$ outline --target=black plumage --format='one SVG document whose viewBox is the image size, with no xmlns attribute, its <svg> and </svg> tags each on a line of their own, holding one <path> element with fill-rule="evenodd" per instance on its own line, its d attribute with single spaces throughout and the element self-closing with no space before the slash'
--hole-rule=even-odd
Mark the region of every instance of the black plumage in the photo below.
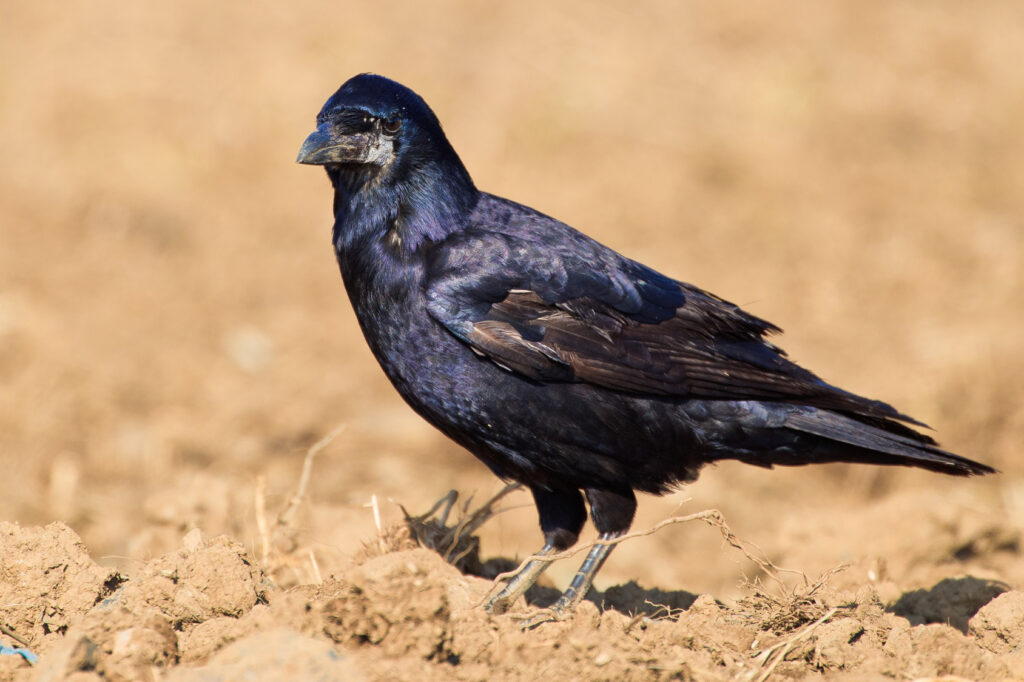
<svg viewBox="0 0 1024 682">
<path fill-rule="evenodd" d="M 907 425 L 920 424 L 886 404 L 837 389 L 791 361 L 765 337 L 780 330 L 732 304 L 629 259 L 560 222 L 524 206 L 477 190 L 426 102 L 406 87 L 374 74 L 352 77 L 326 102 L 298 156 L 301 163 L 324 165 L 334 188 L 334 246 L 344 281 L 368 345 L 399 392 L 418 413 L 482 460 L 498 477 L 523 482 L 534 494 L 548 553 L 573 545 L 586 519 L 585 496 L 595 526 L 606 540 L 628 531 L 636 506 L 634 491 L 661 493 L 696 477 L 703 464 L 731 458 L 760 466 L 845 462 L 914 466 L 954 475 L 990 474 L 992 468 L 940 449 L 932 439 Z M 584 594 L 611 547 L 598 544 L 556 607 L 570 610 Z M 534 561 L 489 604 L 499 612 L 531 585 L 546 564 Z"/>
</svg>

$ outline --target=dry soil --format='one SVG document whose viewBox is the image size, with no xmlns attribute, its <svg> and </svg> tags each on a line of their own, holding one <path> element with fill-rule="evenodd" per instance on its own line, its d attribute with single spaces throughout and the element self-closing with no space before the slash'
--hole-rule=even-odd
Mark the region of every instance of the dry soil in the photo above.
<svg viewBox="0 0 1024 682">
<path fill-rule="evenodd" d="M 39 655 L 35 668 L 19 655 L 0 655 L 0 679 L 538 679 L 581 679 L 1024 678 L 1024 565 L 1020 531 L 1024 524 L 1024 161 L 1024 4 L 1011 0 L 981 3 L 849 2 L 439 3 L 136 3 L 72 0 L 62 3 L 8 3 L 0 9 L 0 620 L 0 644 Z M 954 480 L 922 472 L 839 466 L 770 471 L 723 463 L 672 496 L 641 499 L 638 531 L 671 517 L 718 508 L 740 547 L 700 520 L 666 527 L 618 547 L 576 618 L 523 631 L 518 624 L 568 581 L 579 557 L 555 563 L 533 600 L 509 616 L 489 617 L 477 605 L 491 584 L 444 561 L 446 532 L 501 488 L 481 464 L 420 421 L 396 396 L 367 351 L 342 289 L 329 243 L 331 193 L 321 171 L 292 163 L 321 103 L 343 80 L 366 70 L 408 83 L 431 103 L 479 187 L 532 205 L 675 277 L 698 284 L 787 329 L 778 341 L 797 361 L 839 385 L 890 402 L 933 426 L 942 445 L 998 467 L 1004 473 L 979 480 Z M 489 577 L 528 555 L 540 541 L 528 494 L 512 492 L 458 550 L 460 567 Z M 402 509 L 422 515 L 452 487 L 462 492 L 445 525 L 406 527 Z M 345 427 L 316 456 L 304 497 L 292 505 L 307 450 L 338 427 Z"/>
</svg>

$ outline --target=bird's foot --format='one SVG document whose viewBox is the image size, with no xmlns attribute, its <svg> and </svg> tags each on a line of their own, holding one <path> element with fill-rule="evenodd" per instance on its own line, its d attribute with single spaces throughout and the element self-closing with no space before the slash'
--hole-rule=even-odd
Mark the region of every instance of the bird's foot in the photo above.
<svg viewBox="0 0 1024 682">
<path fill-rule="evenodd" d="M 564 621 L 572 618 L 579 604 L 584 598 L 590 587 L 589 581 L 584 584 L 575 579 L 556 602 L 549 607 L 541 610 L 521 623 L 522 629 L 526 630 L 535 628 L 543 623 Z"/>
<path fill-rule="evenodd" d="M 554 547 L 547 545 L 539 551 L 515 573 L 507 579 L 505 586 L 494 596 L 487 601 L 484 607 L 487 612 L 496 615 L 500 615 L 506 613 L 515 601 L 529 589 L 551 562 L 544 557 L 555 552 Z"/>
<path fill-rule="evenodd" d="M 487 612 L 493 615 L 503 615 L 508 611 L 512 604 L 521 594 L 506 595 L 504 590 L 494 597 L 487 601 L 484 607 Z"/>
<path fill-rule="evenodd" d="M 602 533 L 597 542 L 591 549 L 583 563 L 566 590 L 552 606 L 525 620 L 523 624 L 523 629 L 530 629 L 546 622 L 565 620 L 570 617 L 590 589 L 594 576 L 614 547 L 614 541 L 622 532 Z M 533 585 L 550 561 L 546 556 L 555 552 L 554 547 L 546 545 L 540 552 L 524 564 L 508 581 L 501 591 L 486 603 L 485 609 L 492 614 L 499 615 L 507 612 L 510 606 Z"/>
<path fill-rule="evenodd" d="M 525 630 L 535 628 L 543 623 L 561 621 L 571 618 L 579 604 L 590 590 L 594 576 L 609 554 L 614 545 L 602 543 L 594 546 L 572 581 L 569 586 L 556 602 L 549 607 L 524 620 L 520 626 Z M 621 534 L 608 534 L 601 535 L 601 540 L 608 542 Z"/>
<path fill-rule="evenodd" d="M 534 629 L 545 623 L 555 622 L 559 622 L 571 619 L 574 614 L 574 609 L 557 608 L 553 605 L 552 607 L 545 608 L 521 620 L 519 624 L 522 630 L 529 630 Z"/>
</svg>

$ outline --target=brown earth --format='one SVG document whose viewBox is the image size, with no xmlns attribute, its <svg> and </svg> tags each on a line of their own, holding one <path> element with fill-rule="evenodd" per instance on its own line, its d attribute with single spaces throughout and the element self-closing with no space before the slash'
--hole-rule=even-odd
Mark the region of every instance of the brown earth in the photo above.
<svg viewBox="0 0 1024 682">
<path fill-rule="evenodd" d="M 551 674 L 570 679 L 1024 678 L 1024 468 L 1017 451 L 1024 436 L 1024 5 L 1018 2 L 653 3 L 290 3 L 72 3 L 7 3 L 0 16 L 0 520 L 0 645 L 22 638 L 41 659 L 34 669 L 19 656 L 0 656 L 0 679 L 532 679 Z M 846 388 L 888 401 L 934 426 L 943 445 L 1001 468 L 1002 475 L 967 482 L 914 471 L 838 466 L 773 471 L 723 463 L 674 495 L 642 499 L 636 529 L 709 508 L 719 509 L 742 549 L 699 520 L 629 540 L 613 555 L 576 619 L 521 631 L 517 614 L 492 618 L 476 607 L 490 582 L 464 575 L 409 537 L 399 505 L 420 514 L 452 487 L 465 492 L 448 524 L 501 488 L 482 465 L 421 422 L 396 396 L 369 355 L 343 293 L 329 245 L 330 195 L 323 173 L 292 163 L 321 103 L 345 77 L 363 71 L 383 73 L 413 87 L 431 103 L 479 186 L 557 216 L 635 258 L 713 291 L 786 328 L 780 343 L 801 363 Z M 527 494 L 504 497 L 459 565 L 491 576 L 537 548 L 539 535 Z M 304 499 L 291 506 L 307 448 L 339 426 L 345 428 L 318 454 Z M 533 598 L 540 604 L 574 572 L 578 557 L 556 563 Z M 764 573 L 765 562 L 797 572 Z"/>
</svg>

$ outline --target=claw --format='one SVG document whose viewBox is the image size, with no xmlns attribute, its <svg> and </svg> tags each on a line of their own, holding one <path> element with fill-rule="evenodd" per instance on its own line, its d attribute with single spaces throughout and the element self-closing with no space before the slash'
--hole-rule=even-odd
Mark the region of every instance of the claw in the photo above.
<svg viewBox="0 0 1024 682">
<path fill-rule="evenodd" d="M 559 622 L 570 619 L 573 615 L 573 611 L 567 611 L 552 607 L 541 610 L 520 622 L 521 629 L 525 631 L 534 629 L 545 623 L 554 622 Z"/>
</svg>

